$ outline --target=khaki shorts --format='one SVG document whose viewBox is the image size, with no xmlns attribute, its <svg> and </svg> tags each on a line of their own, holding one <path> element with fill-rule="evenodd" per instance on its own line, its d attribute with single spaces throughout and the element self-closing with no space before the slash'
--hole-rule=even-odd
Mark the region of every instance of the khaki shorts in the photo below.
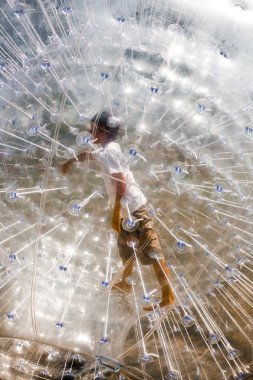
<svg viewBox="0 0 253 380">
<path fill-rule="evenodd" d="M 133 238 L 138 240 L 138 244 L 136 246 L 136 253 L 138 258 L 143 265 L 149 265 L 153 264 L 155 259 L 150 258 L 149 253 L 152 252 L 156 252 L 159 257 L 162 257 L 161 252 L 161 248 L 157 234 L 153 228 L 153 220 L 148 214 L 144 205 L 138 209 L 131 214 L 138 219 L 144 219 L 138 222 L 140 223 L 136 231 L 130 232 L 123 230 L 122 223 L 123 219 L 121 219 L 121 230 L 118 236 L 118 241 L 119 253 L 121 258 L 124 263 L 131 258 L 134 258 L 134 253 L 133 248 L 128 246 L 127 242 L 131 241 Z"/>
</svg>

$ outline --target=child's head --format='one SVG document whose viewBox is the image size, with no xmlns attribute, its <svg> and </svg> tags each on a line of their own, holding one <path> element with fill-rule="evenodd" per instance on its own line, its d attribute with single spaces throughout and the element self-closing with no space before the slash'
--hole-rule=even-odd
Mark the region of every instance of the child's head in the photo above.
<svg viewBox="0 0 253 380">
<path fill-rule="evenodd" d="M 91 123 L 95 124 L 97 132 L 104 132 L 106 136 L 108 141 L 113 141 L 117 139 L 119 133 L 120 127 L 120 120 L 117 118 L 113 116 L 107 111 L 102 111 L 102 112 L 95 114 L 91 119 Z"/>
</svg>

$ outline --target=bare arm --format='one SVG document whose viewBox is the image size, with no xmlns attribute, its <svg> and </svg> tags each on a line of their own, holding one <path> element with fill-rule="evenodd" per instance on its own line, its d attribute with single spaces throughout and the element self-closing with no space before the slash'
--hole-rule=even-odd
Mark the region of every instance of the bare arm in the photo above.
<svg viewBox="0 0 253 380">
<path fill-rule="evenodd" d="M 71 158 L 62 165 L 61 169 L 61 173 L 63 174 L 67 174 L 69 171 L 71 167 L 76 161 L 76 159 L 75 158 Z M 85 161 L 87 159 L 94 159 L 93 155 L 89 152 L 83 152 L 78 155 L 77 156 L 78 161 Z"/>
<path fill-rule="evenodd" d="M 120 215 L 121 205 L 120 200 L 121 202 L 122 197 L 124 197 L 126 190 L 126 186 L 125 177 L 124 173 L 115 173 L 111 176 L 115 178 L 116 195 L 115 199 L 115 203 L 112 218 L 112 228 L 116 230 L 118 232 L 120 232 Z"/>
</svg>

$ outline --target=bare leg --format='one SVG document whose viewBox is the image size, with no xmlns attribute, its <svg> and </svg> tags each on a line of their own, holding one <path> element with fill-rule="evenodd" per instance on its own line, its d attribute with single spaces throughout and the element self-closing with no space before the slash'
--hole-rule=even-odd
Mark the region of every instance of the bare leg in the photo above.
<svg viewBox="0 0 253 380">
<path fill-rule="evenodd" d="M 160 307 L 165 307 L 169 306 L 173 304 L 175 300 L 174 294 L 168 281 L 167 277 L 170 278 L 170 273 L 168 268 L 165 263 L 164 259 L 158 261 L 154 261 L 153 266 L 154 271 L 158 281 L 161 288 L 162 295 L 162 299 L 160 303 L 159 304 Z M 154 307 L 150 306 L 148 306 L 143 308 L 144 311 L 152 311 Z"/>
<path fill-rule="evenodd" d="M 112 289 L 115 290 L 121 290 L 128 293 L 131 291 L 132 286 L 126 282 L 126 279 L 130 276 L 132 275 L 133 268 L 134 264 L 134 260 L 132 259 L 131 261 L 131 259 L 125 262 L 123 261 L 124 266 L 122 280 L 117 283 L 113 284 Z"/>
</svg>

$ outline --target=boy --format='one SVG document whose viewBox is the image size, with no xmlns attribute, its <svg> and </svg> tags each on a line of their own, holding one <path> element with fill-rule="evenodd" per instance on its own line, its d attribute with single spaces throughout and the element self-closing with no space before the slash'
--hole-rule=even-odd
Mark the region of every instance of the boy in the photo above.
<svg viewBox="0 0 253 380">
<path fill-rule="evenodd" d="M 104 181 L 110 199 L 114 205 L 112 216 L 112 228 L 117 231 L 119 252 L 124 266 L 122 280 L 113 286 L 114 289 L 118 288 L 128 293 L 131 289 L 131 285 L 127 282 L 127 278 L 132 274 L 134 262 L 134 253 L 133 248 L 129 243 L 133 238 L 137 243 L 135 247 L 138 258 L 143 265 L 152 265 L 161 289 L 162 297 L 159 307 L 166 307 L 173 304 L 174 300 L 174 295 L 168 281 L 169 271 L 161 254 L 161 249 L 157 234 L 153 229 L 153 223 L 145 208 L 146 199 L 135 180 L 132 173 L 129 169 L 127 161 L 125 157 L 122 153 L 119 145 L 116 141 L 120 127 L 119 120 L 106 111 L 104 111 L 95 115 L 91 120 L 91 133 L 94 139 L 94 144 L 100 144 L 101 148 L 95 151 L 82 153 L 77 156 L 79 161 L 84 161 L 87 159 L 95 159 L 100 164 L 101 170 L 104 174 Z M 136 231 L 127 231 L 122 228 L 122 222 L 124 217 L 128 217 L 128 211 L 131 215 L 131 220 L 139 219 Z M 65 175 L 69 170 L 71 166 L 76 160 L 73 158 L 63 164 L 61 172 Z M 143 307 L 144 311 L 152 311 L 154 306 Z M 152 259 L 152 253 L 159 258 L 159 262 L 153 257 Z"/>
</svg>

